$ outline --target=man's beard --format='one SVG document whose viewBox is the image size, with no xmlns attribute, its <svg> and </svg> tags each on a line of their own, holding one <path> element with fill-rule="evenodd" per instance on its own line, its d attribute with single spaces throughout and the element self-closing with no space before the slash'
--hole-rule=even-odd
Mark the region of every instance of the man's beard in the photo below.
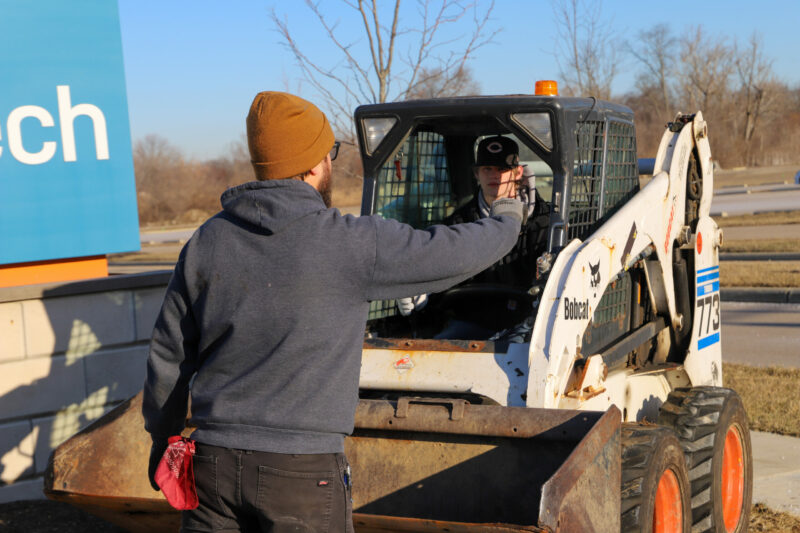
<svg viewBox="0 0 800 533">
<path fill-rule="evenodd" d="M 323 176 L 321 181 L 318 187 L 318 191 L 321 196 L 326 207 L 330 208 L 332 203 L 331 196 L 331 174 L 332 174 L 330 165 L 325 165 L 323 172 Z"/>
</svg>

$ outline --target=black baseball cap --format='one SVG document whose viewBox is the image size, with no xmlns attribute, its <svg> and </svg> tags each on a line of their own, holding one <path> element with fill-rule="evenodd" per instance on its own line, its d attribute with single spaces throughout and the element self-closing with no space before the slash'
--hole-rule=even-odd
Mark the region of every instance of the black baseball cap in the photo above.
<svg viewBox="0 0 800 533">
<path fill-rule="evenodd" d="M 516 142 L 506 137 L 500 136 L 492 136 L 484 139 L 479 143 L 477 151 L 475 166 L 494 166 L 508 169 L 517 167 L 519 164 L 519 149 Z"/>
</svg>

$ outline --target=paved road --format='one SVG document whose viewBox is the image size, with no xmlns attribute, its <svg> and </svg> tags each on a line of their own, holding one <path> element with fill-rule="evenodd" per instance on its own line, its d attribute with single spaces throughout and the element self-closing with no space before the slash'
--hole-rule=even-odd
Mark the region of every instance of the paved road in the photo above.
<svg viewBox="0 0 800 533">
<path fill-rule="evenodd" d="M 789 304 L 722 302 L 722 351 L 723 361 L 758 366 L 769 366 L 800 367 L 800 305 Z"/>
<path fill-rule="evenodd" d="M 143 263 L 109 263 L 109 274 L 112 275 L 138 274 L 139 273 L 159 271 L 173 271 L 175 266 L 173 262 L 147 262 Z"/>
<path fill-rule="evenodd" d="M 734 194 L 747 194 L 757 192 L 779 191 L 786 190 L 797 190 L 797 184 L 789 183 L 783 184 L 770 184 L 746 186 L 723 187 L 714 190 L 714 195 L 718 196 Z"/>
<path fill-rule="evenodd" d="M 761 502 L 776 510 L 787 512 L 796 515 L 800 515 L 800 439 L 791 437 L 759 432 L 751 432 L 751 437 L 754 473 L 753 502 L 757 503 Z"/>
<path fill-rule="evenodd" d="M 712 201 L 711 214 L 718 215 L 724 212 L 730 215 L 775 211 L 791 211 L 800 209 L 800 186 L 795 186 L 789 189 L 766 191 L 761 192 L 715 195 Z"/>
<path fill-rule="evenodd" d="M 196 229 L 194 226 L 190 228 L 184 228 L 169 230 L 143 231 L 140 232 L 140 239 L 143 244 L 156 244 L 172 242 L 185 243 L 192 235 Z"/>
</svg>

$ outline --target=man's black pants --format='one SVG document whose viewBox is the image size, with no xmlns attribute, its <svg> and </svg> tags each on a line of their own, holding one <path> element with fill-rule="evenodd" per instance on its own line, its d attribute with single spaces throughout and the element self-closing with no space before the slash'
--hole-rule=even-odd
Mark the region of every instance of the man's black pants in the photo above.
<svg viewBox="0 0 800 533">
<path fill-rule="evenodd" d="M 193 464 L 199 501 L 198 509 L 182 512 L 182 532 L 252 532 L 353 533 L 352 512 L 350 497 L 348 465 L 344 454 L 304 454 L 294 455 L 232 449 L 197 443 Z"/>
</svg>

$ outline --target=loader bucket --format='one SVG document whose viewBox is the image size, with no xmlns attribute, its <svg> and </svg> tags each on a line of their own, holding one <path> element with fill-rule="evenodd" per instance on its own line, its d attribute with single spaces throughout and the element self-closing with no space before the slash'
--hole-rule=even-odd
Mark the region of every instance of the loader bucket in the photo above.
<svg viewBox="0 0 800 533">
<path fill-rule="evenodd" d="M 361 532 L 420 532 L 619 531 L 620 502 L 620 414 L 614 406 L 605 413 L 472 405 L 463 400 L 402 398 L 395 402 L 383 400 L 360 400 L 356 414 L 356 430 L 344 443 L 353 473 L 352 494 L 355 530 Z M 142 428 L 141 393 L 61 445 L 53 452 L 46 476 L 45 491 L 50 498 L 71 503 L 134 532 L 177 532 L 179 525 L 179 513 L 170 508 L 160 493 L 151 490 L 146 475 L 150 438 Z"/>
</svg>

